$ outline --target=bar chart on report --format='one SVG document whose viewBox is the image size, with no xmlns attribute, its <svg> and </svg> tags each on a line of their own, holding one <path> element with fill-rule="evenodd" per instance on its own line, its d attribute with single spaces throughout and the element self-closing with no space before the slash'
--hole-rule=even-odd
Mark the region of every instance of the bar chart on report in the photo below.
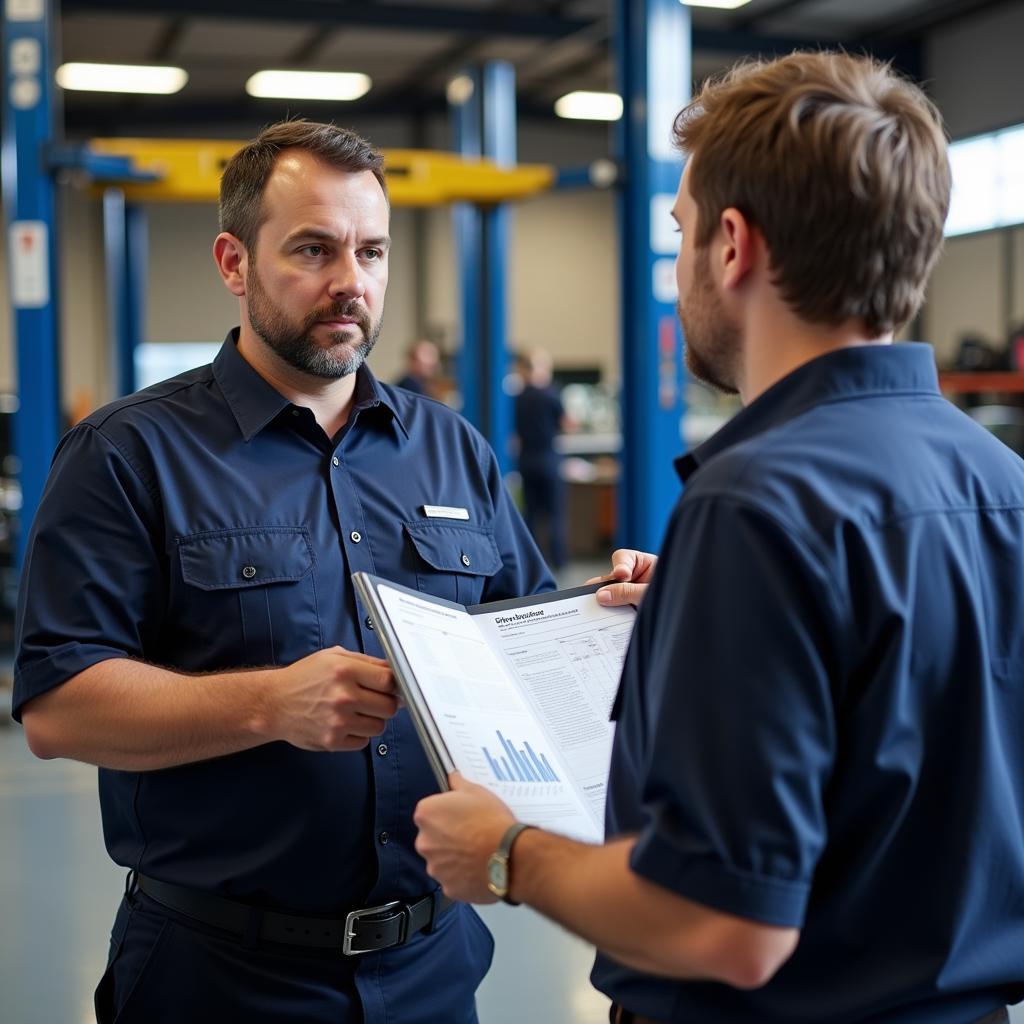
<svg viewBox="0 0 1024 1024">
<path fill-rule="evenodd" d="M 500 731 L 496 729 L 498 744 L 493 756 L 486 746 L 481 748 L 497 781 L 506 782 L 560 782 L 559 777 L 552 768 L 544 751 L 535 752 L 528 741 L 524 741 L 521 749 L 517 749 Z"/>
</svg>

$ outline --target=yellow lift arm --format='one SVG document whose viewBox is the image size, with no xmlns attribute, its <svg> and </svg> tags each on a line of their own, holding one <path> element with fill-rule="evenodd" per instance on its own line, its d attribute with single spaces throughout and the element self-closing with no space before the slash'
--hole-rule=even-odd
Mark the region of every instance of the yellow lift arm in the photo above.
<svg viewBox="0 0 1024 1024">
<path fill-rule="evenodd" d="M 436 206 L 462 201 L 486 204 L 520 200 L 549 189 L 555 180 L 555 169 L 546 165 L 522 165 L 503 169 L 487 160 L 467 160 L 455 154 L 441 151 L 393 149 L 384 151 L 386 176 L 392 204 L 396 206 Z M 227 161 L 244 143 L 239 141 L 106 138 L 93 140 L 90 145 L 95 152 L 132 158 L 137 170 L 155 172 L 160 179 L 152 182 L 128 182 L 123 186 L 127 199 L 134 201 L 172 201 L 215 202 L 218 197 L 220 176 Z"/>
</svg>

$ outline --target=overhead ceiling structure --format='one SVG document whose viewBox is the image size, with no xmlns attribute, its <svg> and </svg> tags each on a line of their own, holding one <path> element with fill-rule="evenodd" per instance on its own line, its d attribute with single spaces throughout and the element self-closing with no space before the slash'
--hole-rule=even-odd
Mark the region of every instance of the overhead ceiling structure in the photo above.
<svg viewBox="0 0 1024 1024">
<path fill-rule="evenodd" d="M 236 125 L 243 135 L 271 120 L 298 113 L 317 117 L 318 103 L 251 98 L 244 91 L 246 79 L 263 69 L 360 72 L 370 76 L 373 86 L 365 96 L 344 106 L 352 117 L 415 117 L 444 110 L 446 84 L 464 67 L 499 58 L 515 65 L 520 118 L 552 118 L 555 99 L 574 90 L 615 91 L 613 0 L 289 0 L 125 0 L 60 0 L 61 61 L 175 65 L 189 73 L 187 87 L 171 97 L 66 92 L 63 99 L 67 132 L 72 137 L 131 134 L 202 135 L 205 127 Z M 813 45 L 838 45 L 891 58 L 912 74 L 919 74 L 923 33 L 1012 0 L 755 0 L 734 11 L 693 8 L 694 73 L 698 80 L 747 54 L 771 55 Z"/>
</svg>

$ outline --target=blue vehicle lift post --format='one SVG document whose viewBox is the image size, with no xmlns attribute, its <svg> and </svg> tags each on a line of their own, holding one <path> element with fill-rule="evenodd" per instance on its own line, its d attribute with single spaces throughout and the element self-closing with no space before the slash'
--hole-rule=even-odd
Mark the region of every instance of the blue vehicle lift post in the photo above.
<svg viewBox="0 0 1024 1024">
<path fill-rule="evenodd" d="M 9 263 L 19 401 L 13 429 L 14 452 L 18 460 L 22 500 L 21 524 L 16 545 L 17 565 L 22 563 L 29 524 L 42 494 L 51 459 L 60 435 L 59 319 L 56 252 L 55 187 L 48 165 L 48 151 L 53 139 L 53 70 L 51 66 L 51 6 L 48 0 L 27 0 L 5 4 L 3 26 L 4 96 L 2 143 L 2 171 L 7 253 Z"/>
<path fill-rule="evenodd" d="M 682 168 L 682 158 L 670 147 L 673 118 L 691 96 L 691 12 L 677 0 L 616 0 L 618 65 L 624 109 L 617 136 L 618 159 L 626 174 L 620 195 L 622 394 L 622 474 L 620 480 L 618 537 L 620 545 L 652 551 L 659 548 L 671 510 L 681 490 L 671 462 L 681 451 L 685 373 L 682 356 L 683 339 L 676 312 L 675 257 L 679 246 L 670 215 Z"/>
<path fill-rule="evenodd" d="M 458 203 L 453 213 L 459 273 L 463 336 L 459 367 L 459 382 L 463 397 L 463 414 L 483 432 L 495 450 L 503 473 L 510 468 L 511 401 L 503 386 L 508 369 L 506 274 L 511 215 L 507 204 L 501 203 L 485 208 Z M 514 70 L 510 64 L 495 61 L 462 74 L 467 95 L 452 105 L 453 149 L 465 158 L 487 157 L 500 166 L 513 166 L 516 161 L 516 127 Z"/>
<path fill-rule="evenodd" d="M 113 354 L 115 394 L 123 396 L 136 390 L 135 356 L 136 348 L 142 337 L 148 252 L 148 227 L 145 211 L 139 206 L 127 203 L 123 189 L 110 185 L 103 192 L 103 226 L 109 351 Z"/>
</svg>

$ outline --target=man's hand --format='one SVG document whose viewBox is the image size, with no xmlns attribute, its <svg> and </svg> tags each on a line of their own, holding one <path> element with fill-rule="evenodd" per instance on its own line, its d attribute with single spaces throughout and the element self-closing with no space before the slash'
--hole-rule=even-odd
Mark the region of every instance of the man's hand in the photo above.
<svg viewBox="0 0 1024 1024">
<path fill-rule="evenodd" d="M 619 549 L 614 551 L 611 558 L 612 564 L 611 575 L 618 581 L 600 589 L 597 593 L 597 599 L 603 606 L 620 606 L 630 604 L 638 608 L 653 577 L 657 561 L 657 555 L 630 549 Z M 600 582 L 604 577 L 596 577 L 586 582 L 591 583 Z"/>
<path fill-rule="evenodd" d="M 414 847 L 426 861 L 428 873 L 441 884 L 445 894 L 451 898 L 474 903 L 492 903 L 498 900 L 487 887 L 487 863 L 506 830 L 516 819 L 507 806 L 496 796 L 484 788 L 466 780 L 456 771 L 449 776 L 451 791 L 422 799 L 414 811 L 414 821 L 420 831 Z"/>
<path fill-rule="evenodd" d="M 336 646 L 313 654 L 277 671 L 268 694 L 267 721 L 262 725 L 269 737 L 286 741 L 299 748 L 318 751 L 350 751 L 364 748 L 372 737 L 379 735 L 399 708 L 393 676 L 386 661 Z"/>
</svg>

